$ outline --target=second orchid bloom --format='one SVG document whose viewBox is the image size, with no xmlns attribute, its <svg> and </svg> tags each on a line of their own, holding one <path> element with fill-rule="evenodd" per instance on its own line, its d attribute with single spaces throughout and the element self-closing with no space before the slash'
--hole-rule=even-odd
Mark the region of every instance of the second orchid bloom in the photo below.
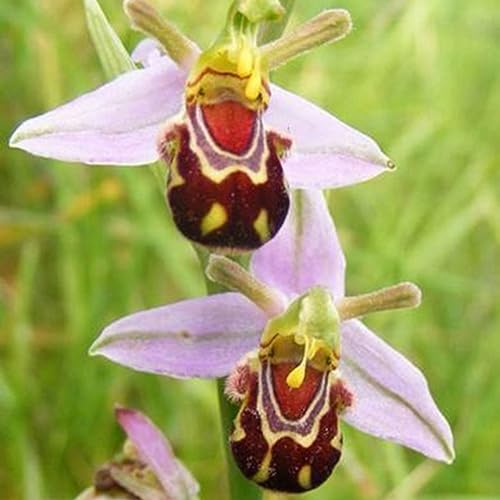
<svg viewBox="0 0 500 500">
<path fill-rule="evenodd" d="M 306 491 L 325 481 L 340 457 L 342 444 L 339 419 L 375 436 L 397 442 L 437 460 L 451 462 L 454 456 L 452 435 L 449 426 L 434 403 L 423 374 L 407 360 L 366 328 L 356 317 L 378 310 L 417 306 L 421 295 L 414 285 L 405 283 L 356 297 L 345 297 L 344 286 L 345 261 L 323 196 L 317 191 L 300 191 L 284 226 L 275 239 L 253 254 L 251 261 L 252 275 L 225 257 L 212 257 L 207 270 L 208 277 L 241 293 L 224 293 L 177 303 L 133 314 L 107 326 L 90 351 L 137 370 L 178 377 L 229 377 L 226 391 L 231 400 L 240 405 L 231 440 L 234 456 L 243 473 L 263 487 L 285 491 Z"/>
</svg>

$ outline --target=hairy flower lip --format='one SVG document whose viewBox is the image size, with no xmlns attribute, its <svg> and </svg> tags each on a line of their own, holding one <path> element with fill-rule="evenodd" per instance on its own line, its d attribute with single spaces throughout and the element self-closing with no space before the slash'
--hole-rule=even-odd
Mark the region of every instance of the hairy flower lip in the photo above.
<svg viewBox="0 0 500 500">
<path fill-rule="evenodd" d="M 94 344 L 92 353 L 104 356 L 123 365 L 144 371 L 179 376 L 219 377 L 227 375 L 245 353 L 258 347 L 260 337 L 268 318 L 250 302 L 236 293 L 216 295 L 170 305 L 154 310 L 137 313 L 109 325 Z M 409 447 L 433 459 L 449 463 L 454 460 L 453 439 L 449 425 L 440 412 L 430 394 L 427 383 L 421 371 L 357 320 L 348 320 L 341 323 L 342 352 L 339 371 L 354 394 L 355 404 L 341 416 L 346 422 L 368 433 Z M 278 290 L 291 300 L 314 286 L 328 287 L 335 301 L 344 297 L 345 260 L 324 199 L 318 191 L 305 191 L 295 202 L 282 230 L 275 239 L 253 254 L 250 268 L 257 279 Z M 180 306 L 186 315 L 176 326 L 178 333 L 182 324 L 186 333 L 194 333 L 187 338 L 172 336 L 170 318 Z M 205 324 L 197 322 L 196 331 L 188 324 L 186 317 L 198 317 L 203 314 L 206 306 L 213 316 Z M 243 308 L 234 308 L 233 302 L 239 295 Z M 139 343 L 130 333 L 141 331 L 142 339 Z M 224 322 L 229 319 L 231 323 L 228 328 L 224 328 Z M 203 344 L 203 337 L 207 335 L 207 343 Z M 186 349 L 186 341 L 192 342 Z"/>
</svg>

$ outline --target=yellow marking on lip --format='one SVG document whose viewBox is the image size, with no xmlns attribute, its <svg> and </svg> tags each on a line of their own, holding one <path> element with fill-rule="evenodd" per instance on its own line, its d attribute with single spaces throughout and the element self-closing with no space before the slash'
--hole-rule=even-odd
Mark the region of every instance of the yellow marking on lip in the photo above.
<svg viewBox="0 0 500 500">
<path fill-rule="evenodd" d="M 179 137 L 176 128 L 179 125 L 176 121 L 172 120 L 164 124 L 158 136 L 158 148 L 161 156 L 165 161 L 169 169 L 167 188 L 168 190 L 182 185 L 186 182 L 179 172 L 178 165 L 178 156 L 180 145 Z M 167 158 L 171 160 L 167 163 Z"/>
<path fill-rule="evenodd" d="M 231 436 L 231 442 L 238 442 L 244 439 L 247 435 L 245 430 L 241 424 L 241 417 L 243 413 L 247 407 L 247 402 L 244 402 L 241 406 L 236 417 L 234 421 L 234 430 Z"/>
<path fill-rule="evenodd" d="M 217 202 L 214 202 L 211 207 L 207 214 L 203 218 L 201 224 L 201 231 L 203 236 L 205 236 L 211 232 L 222 227 L 226 223 L 228 218 L 227 213 L 224 206 Z"/>
<path fill-rule="evenodd" d="M 330 445 L 334 448 L 338 450 L 341 450 L 342 446 L 342 435 L 340 431 L 338 430 L 336 434 L 332 439 L 330 442 Z"/>
<path fill-rule="evenodd" d="M 254 221 L 253 226 L 258 235 L 260 239 L 263 243 L 269 240 L 270 236 L 270 233 L 268 219 L 268 213 L 266 209 L 261 209 L 258 216 Z"/>
<path fill-rule="evenodd" d="M 252 478 L 253 482 L 261 483 L 265 482 L 269 476 L 269 469 L 272 457 L 271 450 L 268 450 L 260 466 L 258 471 Z"/>
<path fill-rule="evenodd" d="M 260 93 L 262 86 L 262 80 L 260 64 L 260 56 L 257 56 L 254 65 L 253 69 L 250 75 L 247 83 L 245 89 L 245 94 L 246 98 L 252 101 L 256 100 Z"/>
<path fill-rule="evenodd" d="M 271 430 L 267 414 L 267 410 L 264 406 L 263 400 L 264 374 L 262 368 L 262 363 L 259 362 L 259 384 L 260 388 L 257 400 L 256 409 L 261 418 L 261 429 L 262 435 L 271 448 L 276 443 L 282 438 L 289 437 L 296 443 L 305 448 L 309 448 L 317 438 L 321 420 L 326 413 L 330 410 L 329 397 L 322 397 L 322 393 L 317 394 L 313 402 L 310 407 L 315 407 L 320 399 L 322 402 L 322 407 L 317 415 L 309 432 L 305 435 L 298 434 L 293 431 L 284 430 L 276 432 Z M 273 391 L 270 391 L 271 403 L 281 421 L 285 421 Z M 311 410 L 309 409 L 300 421 L 305 423 L 310 417 Z M 270 380 L 266 383 L 270 387 Z M 269 371 L 267 378 L 271 376 Z"/>
<path fill-rule="evenodd" d="M 256 110 L 263 110 L 267 108 L 270 98 L 270 91 L 265 82 L 261 71 L 253 77 L 250 90 L 254 92 L 257 87 L 257 94 L 254 99 L 249 99 L 246 94 L 246 89 L 252 76 L 256 72 L 252 69 L 247 76 L 242 77 L 236 72 L 221 73 L 211 72 L 205 72 L 198 80 L 187 83 L 185 93 L 186 100 L 190 103 L 195 102 L 202 104 L 211 104 L 220 102 L 220 96 L 230 94 L 251 109 Z M 260 95 L 260 99 L 256 99 Z"/>
<path fill-rule="evenodd" d="M 311 489 L 311 466 L 309 465 L 304 465 L 300 470 L 298 474 L 298 478 L 297 479 L 299 484 L 303 489 L 307 490 Z"/>
<path fill-rule="evenodd" d="M 237 442 L 242 440 L 246 437 L 246 433 L 244 429 L 243 429 L 240 425 L 236 426 L 232 434 L 231 439 L 233 442 Z"/>
<path fill-rule="evenodd" d="M 298 366 L 289 373 L 286 380 L 287 384 L 292 388 L 297 388 L 301 386 L 305 378 L 307 363 L 314 358 L 319 351 L 324 348 L 323 341 L 310 337 L 301 333 L 295 335 L 294 342 L 299 345 L 304 345 L 304 350 L 302 359 Z"/>
<path fill-rule="evenodd" d="M 210 145 L 210 149 L 226 156 L 234 156 L 235 163 L 219 170 L 213 167 L 207 159 L 205 154 L 196 141 L 196 133 L 190 119 L 187 123 L 190 136 L 190 142 L 189 147 L 199 160 L 202 175 L 217 184 L 221 183 L 233 173 L 241 172 L 246 174 L 255 185 L 265 184 L 268 180 L 268 173 L 267 162 L 269 158 L 269 149 L 268 149 L 265 136 L 261 138 L 260 134 L 265 132 L 259 130 L 255 136 L 249 150 L 245 155 L 248 157 L 254 154 L 260 139 L 264 140 L 264 147 L 261 155 L 259 159 L 259 165 L 256 172 L 243 164 L 237 162 L 242 160 L 236 155 L 230 155 L 217 146 L 213 141 L 208 131 L 204 131 L 205 137 Z M 262 123 L 258 123 L 258 128 L 263 127 Z M 201 127 L 206 127 L 203 123 Z"/>
<path fill-rule="evenodd" d="M 186 183 L 185 179 L 181 176 L 178 169 L 177 158 L 175 158 L 170 166 L 170 172 L 168 184 L 167 186 L 168 190 L 172 189 L 176 187 L 184 185 Z"/>
<path fill-rule="evenodd" d="M 239 77 L 242 78 L 246 77 L 250 75 L 252 71 L 254 60 L 252 52 L 248 46 L 249 45 L 244 45 L 241 49 L 239 55 L 237 65 L 237 72 Z"/>
<path fill-rule="evenodd" d="M 254 185 L 258 185 L 265 184 L 268 179 L 267 170 L 265 162 L 267 159 L 267 153 L 262 161 L 258 171 L 256 172 L 243 165 L 237 165 L 237 164 L 226 167 L 220 170 L 218 170 L 210 166 L 209 162 L 201 162 L 201 170 L 203 175 L 215 183 L 218 184 L 222 183 L 227 177 L 234 173 L 241 172 L 245 173 L 250 179 Z"/>
</svg>

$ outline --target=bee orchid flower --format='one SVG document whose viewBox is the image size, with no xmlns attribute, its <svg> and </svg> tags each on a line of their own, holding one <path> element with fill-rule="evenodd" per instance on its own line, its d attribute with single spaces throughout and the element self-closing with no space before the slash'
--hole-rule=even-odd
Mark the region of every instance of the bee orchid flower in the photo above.
<svg viewBox="0 0 500 500">
<path fill-rule="evenodd" d="M 99 88 L 51 111 L 23 122 L 12 135 L 9 145 L 40 156 L 84 164 L 143 165 L 162 159 L 168 166 L 167 197 L 176 226 L 189 239 L 213 249 L 230 252 L 254 250 L 273 237 L 282 225 L 289 208 L 289 188 L 334 188 L 364 181 L 393 168 L 393 164 L 372 139 L 355 130 L 306 100 L 270 83 L 270 71 L 312 47 L 343 38 L 351 29 L 350 14 L 342 9 L 325 11 L 279 39 L 263 45 L 258 44 L 259 25 L 282 14 L 282 9 L 278 1 L 236 1 L 231 5 L 225 27 L 212 46 L 203 52 L 162 17 L 144 0 L 127 0 L 124 6 L 135 27 L 156 39 L 139 45 L 132 57 L 144 67 L 130 70 Z"/>
<path fill-rule="evenodd" d="M 372 332 L 357 318 L 373 311 L 417 306 L 420 301 L 420 292 L 415 285 L 405 283 L 360 296 L 344 296 L 345 261 L 325 200 L 320 192 L 299 190 L 283 227 L 276 238 L 253 254 L 250 264 L 251 274 L 226 257 L 212 256 L 206 271 L 210 278 L 238 292 L 229 292 L 184 301 L 132 314 L 109 325 L 96 340 L 90 352 L 137 370 L 177 377 L 227 377 L 227 394 L 240 408 L 231 437 L 233 454 L 243 473 L 263 487 L 283 491 L 303 491 L 316 487 L 328 477 L 340 457 L 342 442 L 339 419 L 369 434 L 401 444 L 436 460 L 449 463 L 454 459 L 453 440 L 449 425 L 434 402 L 424 376 L 412 363 Z"/>
<path fill-rule="evenodd" d="M 127 439 L 123 447 L 123 451 L 98 469 L 94 477 L 94 484 L 78 496 L 77 500 L 110 500 L 114 498 L 149 500 L 197 500 L 199 491 L 199 486 L 193 476 L 175 456 L 171 446 L 167 439 L 148 417 L 136 410 L 122 407 L 116 407 L 115 415 L 118 422 L 127 435 Z"/>
</svg>

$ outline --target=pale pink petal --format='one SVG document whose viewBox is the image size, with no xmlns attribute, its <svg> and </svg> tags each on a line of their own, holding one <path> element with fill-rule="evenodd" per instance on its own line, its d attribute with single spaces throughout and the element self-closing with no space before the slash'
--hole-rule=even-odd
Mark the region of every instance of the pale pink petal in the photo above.
<svg viewBox="0 0 500 500">
<path fill-rule="evenodd" d="M 219 377 L 227 375 L 235 364 L 243 355 L 257 346 L 260 335 L 266 322 L 266 316 L 251 301 L 236 293 L 227 293 L 189 300 L 136 313 L 121 319 L 108 326 L 94 343 L 90 350 L 92 355 L 102 355 L 115 362 L 137 370 L 176 377 Z"/>
<path fill-rule="evenodd" d="M 168 441 L 158 428 L 144 415 L 136 410 L 118 407 L 115 411 L 117 420 L 138 451 L 140 457 L 153 471 L 160 482 L 168 498 L 177 499 L 187 499 L 192 498 L 199 493 L 199 485 L 191 474 L 176 458 Z"/>
<path fill-rule="evenodd" d="M 148 68 L 135 70 L 124 74 L 99 88 L 49 112 L 23 122 L 10 138 L 10 146 L 22 149 L 37 155 L 61 160 L 95 164 L 138 165 L 154 162 L 158 157 L 156 146 L 156 136 L 160 126 L 165 120 L 178 112 L 181 107 L 185 74 L 165 56 L 159 62 Z"/>
<path fill-rule="evenodd" d="M 140 41 L 132 52 L 131 57 L 134 62 L 142 64 L 145 67 L 150 66 L 157 63 L 164 54 L 164 51 L 159 43 L 155 39 L 147 38 Z"/>
<path fill-rule="evenodd" d="M 336 299 L 344 297 L 345 259 L 326 203 L 322 191 L 310 190 L 300 190 L 294 193 L 291 210 L 283 226 L 275 238 L 254 253 L 251 260 L 251 269 L 256 277 L 291 297 L 306 292 L 310 287 L 321 286 L 329 288 Z"/>
<path fill-rule="evenodd" d="M 449 425 L 437 407 L 430 393 L 426 379 L 416 367 L 357 320 L 352 320 L 342 323 L 342 351 L 341 372 L 343 378 L 354 393 L 354 406 L 343 413 L 343 418 L 350 424 L 369 434 L 407 446 L 433 459 L 450 463 L 454 458 L 453 438 Z"/>
<path fill-rule="evenodd" d="M 293 142 L 292 152 L 283 164 L 287 178 L 292 188 L 334 188 L 353 184 L 367 180 L 393 168 L 392 162 L 380 149 L 373 139 L 350 127 L 325 111 L 304 99 L 277 86 L 273 86 L 269 107 L 264 116 L 266 125 L 289 136 Z"/>
</svg>

